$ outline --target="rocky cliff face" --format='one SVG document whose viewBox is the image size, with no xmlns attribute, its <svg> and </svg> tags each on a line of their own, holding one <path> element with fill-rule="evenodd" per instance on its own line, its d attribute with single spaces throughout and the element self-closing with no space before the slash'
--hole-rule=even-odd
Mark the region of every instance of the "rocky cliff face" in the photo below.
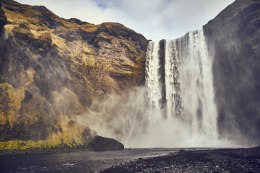
<svg viewBox="0 0 260 173">
<path fill-rule="evenodd" d="M 0 2 L 0 28 L 2 29 L 4 25 L 8 24 L 7 23 L 7 19 L 4 12 L 2 8 L 2 4 Z"/>
<path fill-rule="evenodd" d="M 43 145 L 49 147 L 65 144 L 71 146 L 83 144 L 96 134 L 78 121 L 76 117 L 84 112 L 98 111 L 93 102 L 102 100 L 107 94 L 114 93 L 121 94 L 136 86 L 143 85 L 145 76 L 145 53 L 148 42 L 142 35 L 138 34 L 122 25 L 117 23 L 106 23 L 95 25 L 75 19 L 64 19 L 57 16 L 44 7 L 23 5 L 11 0 L 5 0 L 0 8 L 0 148 L 26 147 Z M 218 121 L 219 125 L 220 136 L 234 139 L 239 141 L 244 140 L 259 143 L 260 125 L 260 47 L 260 0 L 237 0 L 224 10 L 214 19 L 204 26 L 206 36 L 210 51 L 213 57 L 213 66 L 214 84 L 219 117 Z M 12 141 L 2 146 L 1 142 L 10 140 L 37 140 L 37 142 Z M 99 145 L 106 145 L 106 140 Z"/>
<path fill-rule="evenodd" d="M 216 102 L 218 106 L 219 116 L 219 130 L 222 137 L 230 137 L 237 140 L 260 142 L 259 133 L 260 135 L 260 58 L 260 0 L 237 0 L 224 10 L 214 19 L 204 26 L 205 31 L 209 45 L 210 51 L 214 58 L 213 66 L 214 80 L 214 84 L 216 92 Z"/>
<path fill-rule="evenodd" d="M 0 40 L 0 141 L 17 139 L 26 140 L 31 139 L 36 140 L 52 138 L 75 143 L 81 142 L 82 137 L 74 134 L 86 134 L 86 128 L 74 121 L 74 117 L 86 111 L 92 104 L 94 100 L 102 99 L 106 94 L 114 92 L 119 94 L 135 86 L 144 85 L 144 70 L 145 54 L 148 41 L 142 35 L 138 34 L 122 25 L 117 23 L 104 23 L 99 25 L 95 25 L 75 19 L 66 20 L 57 16 L 44 7 L 23 5 L 11 0 L 5 0 L 0 11 L 0 27 L 4 27 Z M 6 16 L 8 21 L 7 25 Z"/>
</svg>

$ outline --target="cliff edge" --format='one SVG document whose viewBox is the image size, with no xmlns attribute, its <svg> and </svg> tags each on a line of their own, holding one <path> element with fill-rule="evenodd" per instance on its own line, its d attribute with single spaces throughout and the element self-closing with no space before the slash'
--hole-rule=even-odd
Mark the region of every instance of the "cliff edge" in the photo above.
<svg viewBox="0 0 260 173">
<path fill-rule="evenodd" d="M 231 138 L 244 143 L 245 144 L 253 140 L 256 144 L 260 144 L 260 140 L 259 136 L 260 132 L 260 108 L 260 56 L 260 0 L 237 0 L 229 6 L 218 15 L 217 17 L 210 21 L 204 27 L 211 55 L 213 56 L 213 65 L 214 85 L 216 93 L 216 101 L 218 108 L 219 117 L 218 118 L 220 136 L 227 138 Z"/>
</svg>

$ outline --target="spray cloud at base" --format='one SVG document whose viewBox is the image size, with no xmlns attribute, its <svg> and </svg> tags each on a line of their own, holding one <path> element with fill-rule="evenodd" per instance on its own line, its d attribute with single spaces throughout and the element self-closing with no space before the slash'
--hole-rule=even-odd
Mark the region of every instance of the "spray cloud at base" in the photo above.
<svg viewBox="0 0 260 173">
<path fill-rule="evenodd" d="M 217 127 L 218 115 L 216 105 L 214 101 L 215 92 L 214 94 L 212 67 L 212 60 L 208 53 L 208 49 L 204 35 L 203 30 L 186 33 L 184 37 L 172 40 L 151 41 L 148 46 L 147 50 L 146 65 L 146 87 L 135 88 L 131 91 L 125 93 L 120 96 L 113 94 L 104 99 L 102 103 L 94 103 L 92 107 L 98 108 L 94 111 L 88 111 L 85 116 L 81 117 L 81 121 L 85 121 L 89 127 L 95 130 L 101 135 L 114 138 L 124 143 L 128 147 L 235 147 L 240 146 L 236 143 L 220 138 Z"/>
</svg>

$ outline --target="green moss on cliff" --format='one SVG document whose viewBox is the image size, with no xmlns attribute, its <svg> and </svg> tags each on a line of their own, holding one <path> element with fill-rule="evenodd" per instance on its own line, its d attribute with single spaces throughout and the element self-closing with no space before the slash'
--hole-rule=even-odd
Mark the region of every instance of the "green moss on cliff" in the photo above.
<svg viewBox="0 0 260 173">
<path fill-rule="evenodd" d="M 0 100 L 7 101 L 8 104 L 4 105 L 1 105 L 0 114 L 0 125 L 4 125 L 8 123 L 10 127 L 14 127 L 13 126 L 16 120 L 16 115 L 17 113 L 20 109 L 22 101 L 24 98 L 24 88 L 13 88 L 13 86 L 7 83 L 0 83 Z"/>
<path fill-rule="evenodd" d="M 74 148 L 78 146 L 82 146 L 87 142 L 87 138 L 90 136 L 86 136 L 85 132 L 90 130 L 79 124 L 71 119 L 71 117 L 67 116 L 62 116 L 57 119 L 55 124 L 53 127 L 53 133 L 45 140 L 13 140 L 2 142 L 0 142 L 0 150 L 15 150 L 19 149 L 23 150 L 30 149 L 45 149 L 52 148 L 65 147 Z"/>
<path fill-rule="evenodd" d="M 15 150 L 19 149 L 23 150 L 30 149 L 41 149 L 56 148 L 62 145 L 61 141 L 57 141 L 53 140 L 54 141 L 48 140 L 44 140 L 34 141 L 30 140 L 26 141 L 20 140 L 12 140 L 14 141 L 0 142 L 0 150 Z"/>
</svg>

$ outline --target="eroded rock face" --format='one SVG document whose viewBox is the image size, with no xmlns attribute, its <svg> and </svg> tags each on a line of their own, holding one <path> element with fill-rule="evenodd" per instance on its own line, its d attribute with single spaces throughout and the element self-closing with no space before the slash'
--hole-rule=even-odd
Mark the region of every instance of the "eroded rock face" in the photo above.
<svg viewBox="0 0 260 173">
<path fill-rule="evenodd" d="M 5 25 L 7 24 L 7 19 L 4 12 L 2 8 L 2 5 L 0 1 L 0 29 Z"/>
<path fill-rule="evenodd" d="M 218 15 L 216 18 L 212 20 L 204 27 L 207 39 L 210 46 L 210 51 L 214 58 L 213 63 L 214 84 L 216 93 L 216 102 L 218 106 L 219 116 L 219 130 L 222 137 L 230 137 L 237 140 L 253 141 L 259 144 L 260 140 L 259 136 L 260 130 L 260 64 L 260 1 L 256 0 L 237 0 Z"/>
<path fill-rule="evenodd" d="M 143 36 L 133 31 L 118 23 L 104 23 L 99 25 L 95 25 L 80 21 L 76 19 L 67 19 L 60 18 L 44 7 L 23 5 L 11 0 L 7 0 L 3 2 L 3 9 L 8 20 L 8 24 L 5 27 L 5 37 L 0 38 L 0 120 L 0 141 L 19 139 L 45 139 L 58 134 L 62 135 L 62 130 L 57 129 L 57 124 L 60 120 L 59 116 L 76 116 L 81 114 L 91 107 L 93 101 L 102 99 L 106 94 L 113 93 L 122 93 L 135 86 L 144 85 L 145 70 L 144 66 L 147 41 Z M 61 126 L 67 128 L 69 124 Z M 0 16 L 2 16 L 2 8 Z"/>
</svg>

